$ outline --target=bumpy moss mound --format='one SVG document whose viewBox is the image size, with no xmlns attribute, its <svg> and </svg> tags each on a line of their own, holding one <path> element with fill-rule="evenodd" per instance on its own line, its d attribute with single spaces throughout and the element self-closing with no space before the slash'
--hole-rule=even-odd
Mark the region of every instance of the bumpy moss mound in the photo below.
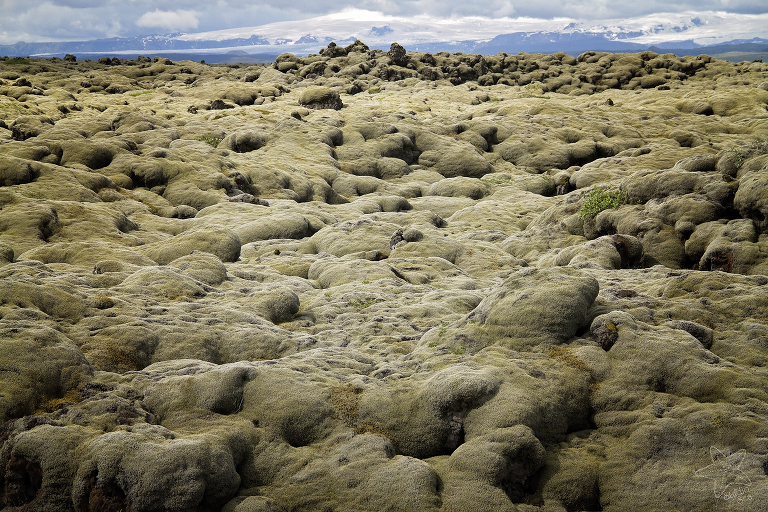
<svg viewBox="0 0 768 512">
<path fill-rule="evenodd" d="M 291 511 L 712 510 L 768 502 L 768 351 L 768 65 L 659 54 L 487 55 L 413 52 L 395 43 L 386 53 L 357 41 L 346 47 L 332 44 L 307 58 L 284 53 L 271 66 L 217 65 L 162 59 L 30 59 L 0 69 L 0 509 L 12 511 Z"/>
</svg>

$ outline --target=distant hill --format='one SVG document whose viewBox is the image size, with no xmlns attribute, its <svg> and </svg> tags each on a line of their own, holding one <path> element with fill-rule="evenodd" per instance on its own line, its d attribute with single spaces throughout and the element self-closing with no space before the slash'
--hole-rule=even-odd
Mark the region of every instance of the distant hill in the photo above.
<svg viewBox="0 0 768 512">
<path fill-rule="evenodd" d="M 474 49 L 474 53 L 495 54 L 500 52 L 513 53 L 525 52 L 530 53 L 549 53 L 564 52 L 576 56 L 586 51 L 633 52 L 646 50 L 649 46 L 641 44 L 609 39 L 606 34 L 598 33 L 581 33 L 543 32 L 533 33 L 517 32 L 517 33 L 498 35 L 489 42 L 478 44 Z"/>
<path fill-rule="evenodd" d="M 704 53 L 717 58 L 734 62 L 746 61 L 763 60 L 768 61 L 768 41 L 743 43 L 737 42 L 693 48 L 660 48 L 652 45 L 649 49 L 658 53 L 672 53 L 679 56 L 696 55 Z"/>
</svg>

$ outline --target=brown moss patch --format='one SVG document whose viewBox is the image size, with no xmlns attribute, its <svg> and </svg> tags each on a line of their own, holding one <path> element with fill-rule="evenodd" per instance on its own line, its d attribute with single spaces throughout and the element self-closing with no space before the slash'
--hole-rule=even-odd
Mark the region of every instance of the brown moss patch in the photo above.
<svg viewBox="0 0 768 512">
<path fill-rule="evenodd" d="M 590 370 L 579 358 L 571 353 L 571 349 L 565 348 L 558 346 L 551 346 L 549 350 L 549 357 L 558 360 L 571 367 L 583 371 L 590 372 Z"/>
<path fill-rule="evenodd" d="M 359 394 L 361 393 L 350 384 L 344 384 L 330 388 L 330 401 L 336 412 L 336 417 L 349 427 L 355 427 L 359 408 Z"/>
<path fill-rule="evenodd" d="M 122 373 L 139 370 L 143 368 L 136 355 L 129 352 L 120 347 L 108 343 L 104 348 L 103 355 L 105 359 L 105 370 L 117 373 Z"/>
<path fill-rule="evenodd" d="M 393 446 L 397 449 L 397 444 L 393 433 L 381 426 L 373 423 L 367 422 L 362 422 L 355 427 L 354 431 L 356 435 L 369 434 L 367 433 L 378 435 L 388 439 L 392 442 Z"/>
<path fill-rule="evenodd" d="M 40 404 L 35 412 L 36 415 L 41 415 L 53 412 L 59 409 L 64 405 L 78 403 L 80 400 L 80 392 L 76 389 L 71 389 L 61 397 L 48 400 Z"/>
</svg>

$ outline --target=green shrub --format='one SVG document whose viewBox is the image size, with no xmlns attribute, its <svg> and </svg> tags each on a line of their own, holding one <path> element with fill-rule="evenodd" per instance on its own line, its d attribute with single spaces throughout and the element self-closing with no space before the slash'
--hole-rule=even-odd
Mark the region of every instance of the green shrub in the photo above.
<svg viewBox="0 0 768 512">
<path fill-rule="evenodd" d="M 593 218 L 600 212 L 609 208 L 614 208 L 628 203 L 628 199 L 626 193 L 620 190 L 608 190 L 598 187 L 591 191 L 589 195 L 582 205 L 579 214 L 579 218 L 583 219 L 588 218 Z"/>
</svg>

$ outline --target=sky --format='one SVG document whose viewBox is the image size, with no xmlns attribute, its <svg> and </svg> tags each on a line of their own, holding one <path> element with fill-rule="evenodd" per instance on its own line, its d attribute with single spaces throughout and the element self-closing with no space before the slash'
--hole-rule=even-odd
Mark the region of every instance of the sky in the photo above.
<svg viewBox="0 0 768 512">
<path fill-rule="evenodd" d="M 0 45 L 19 42 L 74 41 L 181 32 L 189 33 L 255 26 L 281 21 L 299 20 L 333 13 L 352 8 L 381 12 L 388 15 L 405 16 L 423 15 L 445 19 L 466 16 L 498 17 L 567 18 L 586 20 L 613 19 L 667 12 L 704 11 L 720 11 L 745 14 L 768 14 L 768 0 L 685 0 L 674 2 L 667 0 L 394 0 L 305 0 L 298 1 L 274 0 L 249 1 L 240 0 L 0 0 Z"/>
</svg>

